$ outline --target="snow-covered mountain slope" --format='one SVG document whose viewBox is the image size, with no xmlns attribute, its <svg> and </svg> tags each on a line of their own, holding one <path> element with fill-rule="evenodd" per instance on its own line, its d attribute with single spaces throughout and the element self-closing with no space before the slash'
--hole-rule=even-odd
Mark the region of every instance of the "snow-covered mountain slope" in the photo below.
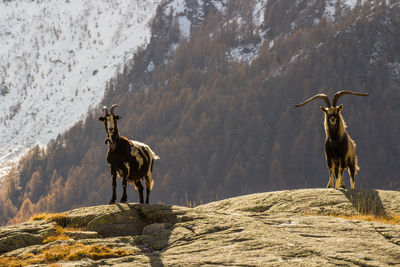
<svg viewBox="0 0 400 267">
<path fill-rule="evenodd" d="M 337 19 L 351 11 L 357 5 L 362 6 L 366 0 L 325 0 L 321 1 L 313 0 L 297 0 L 290 3 L 281 1 L 258 0 L 254 0 L 251 13 L 241 12 L 236 12 L 229 22 L 230 24 L 235 23 L 238 27 L 240 32 L 248 34 L 250 30 L 248 25 L 252 25 L 251 29 L 254 35 L 259 35 L 258 42 L 246 42 L 246 37 L 239 34 L 238 38 L 241 46 L 230 48 L 229 55 L 232 60 L 243 62 L 251 63 L 257 55 L 262 42 L 268 38 L 269 48 L 273 48 L 276 39 L 285 36 L 291 36 L 296 30 L 314 26 L 319 23 L 322 17 L 331 22 L 335 23 Z M 289 9 L 285 11 L 290 20 L 288 20 L 290 25 L 289 29 L 282 27 L 281 31 L 271 35 L 271 30 L 275 25 L 270 25 L 272 21 L 267 18 L 267 23 L 264 17 L 270 15 L 268 8 L 279 6 Z"/>
<path fill-rule="evenodd" d="M 8 163 L 14 161 L 27 150 L 36 144 L 44 145 L 84 117 L 89 109 L 96 107 L 103 97 L 106 83 L 119 72 L 132 57 L 138 47 L 146 45 L 151 40 L 149 22 L 155 15 L 157 6 L 163 0 L 51 0 L 43 1 L 15 0 L 0 2 L 0 144 L 0 173 Z M 277 38 L 287 35 L 308 24 L 317 24 L 323 15 L 333 22 L 338 18 L 337 9 L 344 13 L 367 0 L 327 0 L 321 1 L 297 0 L 292 3 L 296 14 L 292 15 L 288 31 L 270 34 L 272 25 L 267 24 L 268 8 L 279 3 L 266 0 L 254 0 L 251 5 L 251 12 L 234 12 L 237 3 L 226 0 L 170 0 L 164 7 L 164 15 L 173 14 L 179 27 L 180 35 L 179 40 L 190 38 L 190 33 L 199 21 L 203 20 L 207 11 L 215 10 L 228 18 L 226 25 L 234 22 L 239 29 L 245 29 L 238 32 L 238 45 L 229 48 L 228 54 L 232 60 L 251 63 L 257 56 L 263 42 L 267 42 L 271 50 Z M 259 38 L 254 38 L 249 41 L 240 32 L 245 33 L 250 25 Z M 150 61 L 147 69 L 150 73 L 155 67 L 154 62 Z M 172 55 L 179 43 L 171 45 L 170 51 Z M 249 2 L 243 1 L 240 5 L 245 7 Z"/>
<path fill-rule="evenodd" d="M 0 162 L 4 165 L 14 160 L 24 152 L 36 144 L 44 145 L 84 117 L 88 110 L 96 106 L 103 98 L 106 82 L 122 69 L 125 63 L 132 58 L 138 47 L 146 45 L 150 39 L 150 31 L 149 22 L 154 15 L 157 6 L 162 0 L 53 0 L 39 1 L 17 0 L 15 1 L 0 1 L 0 157 Z"/>
</svg>

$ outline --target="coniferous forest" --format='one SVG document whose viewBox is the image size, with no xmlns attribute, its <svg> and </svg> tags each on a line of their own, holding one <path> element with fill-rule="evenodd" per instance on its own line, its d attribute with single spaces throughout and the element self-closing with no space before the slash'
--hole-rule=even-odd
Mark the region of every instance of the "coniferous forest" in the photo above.
<svg viewBox="0 0 400 267">
<path fill-rule="evenodd" d="M 400 6 L 393 1 L 368 1 L 357 5 L 352 11 L 336 9 L 334 21 L 322 16 L 324 0 L 306 6 L 306 1 L 277 0 L 267 2 L 264 13 L 264 21 L 255 29 L 252 13 L 255 3 L 244 1 L 228 1 L 223 15 L 204 0 L 204 17 L 200 19 L 193 18 L 190 38 L 180 38 L 177 18 L 164 11 L 161 4 L 152 23 L 152 38 L 149 45 L 139 50 L 132 61 L 118 77 L 108 83 L 104 100 L 98 109 L 91 111 L 85 119 L 54 140 L 45 148 L 36 147 L 28 152 L 6 178 L 0 196 L 0 224 L 15 223 L 36 213 L 47 211 L 55 212 L 88 205 L 107 204 L 111 196 L 111 175 L 105 158 L 108 147 L 103 143 L 106 137 L 103 123 L 98 121 L 102 106 L 118 103 L 120 107 L 116 111 L 121 117 L 118 123 L 120 134 L 147 144 L 162 158 L 155 162 L 153 176 L 155 184 L 149 201 L 171 204 L 196 205 L 214 200 L 250 193 L 297 188 L 326 187 L 328 175 L 324 157 L 324 145 L 323 114 L 319 107 L 324 102 L 314 101 L 300 109 L 293 106 L 318 93 L 326 93 L 331 97 L 336 91 L 347 90 L 371 93 L 368 97 L 343 96 L 339 101 L 344 107 L 342 114 L 348 126 L 348 132 L 357 144 L 357 154 L 361 170 L 356 178 L 356 188 L 376 188 L 400 190 L 399 166 L 400 154 Z M 255 54 L 252 61 L 234 60 L 230 52 L 237 48 L 244 54 Z M 129 185 L 128 201 L 138 202 L 138 193 Z M 123 193 L 118 179 L 117 201 Z M 147 69 L 150 62 L 156 66 L 153 71 Z M 171 54 L 170 46 L 175 44 L 177 50 Z M 349 179 L 346 171 L 345 182 L 349 188 Z"/>
</svg>

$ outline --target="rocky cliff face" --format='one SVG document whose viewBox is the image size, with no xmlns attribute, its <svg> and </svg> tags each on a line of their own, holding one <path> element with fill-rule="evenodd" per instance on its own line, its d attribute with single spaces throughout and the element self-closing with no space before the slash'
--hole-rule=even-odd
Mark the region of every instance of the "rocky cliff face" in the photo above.
<svg viewBox="0 0 400 267">
<path fill-rule="evenodd" d="M 20 224 L 0 228 L 0 265 L 17 265 L 60 263 L 70 266 L 86 266 L 113 265 L 126 266 L 133 263 L 137 266 L 192 266 L 215 265 L 226 266 L 311 265 L 316 266 L 347 265 L 383 266 L 400 264 L 400 226 L 372 221 L 344 219 L 336 216 L 341 215 L 351 216 L 361 214 L 367 214 L 384 217 L 394 216 L 400 209 L 400 192 L 392 191 L 364 191 L 358 190 L 348 191 L 317 189 L 305 189 L 254 194 L 223 200 L 192 208 L 157 204 L 143 205 L 131 203 L 88 207 L 72 210 L 61 214 L 36 216 L 33 220 Z"/>
</svg>

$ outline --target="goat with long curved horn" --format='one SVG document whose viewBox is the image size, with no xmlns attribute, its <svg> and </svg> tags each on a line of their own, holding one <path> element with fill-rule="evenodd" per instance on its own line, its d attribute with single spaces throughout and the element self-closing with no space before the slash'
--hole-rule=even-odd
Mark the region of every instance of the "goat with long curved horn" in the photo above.
<svg viewBox="0 0 400 267">
<path fill-rule="evenodd" d="M 299 107 L 304 105 L 317 98 L 323 99 L 326 104 L 328 108 L 329 107 L 331 106 L 330 101 L 327 95 L 325 94 L 317 94 L 310 98 L 299 104 L 295 105 L 295 107 Z"/>
<path fill-rule="evenodd" d="M 333 97 L 332 104 L 334 106 L 336 106 L 338 99 L 342 96 L 346 94 L 349 94 L 359 96 L 367 96 L 370 94 L 368 93 L 362 93 L 350 91 L 340 91 L 336 93 L 335 93 Z"/>
<path fill-rule="evenodd" d="M 109 115 L 108 111 L 107 106 L 103 106 L 102 108 L 105 113 L 105 115 Z"/>
<path fill-rule="evenodd" d="M 331 106 L 329 99 L 326 94 L 318 94 L 295 106 L 296 108 L 304 105 L 315 99 L 319 98 L 325 101 L 327 107 L 320 107 L 323 112 L 325 117 L 324 122 L 324 126 L 326 135 L 325 146 L 325 157 L 327 166 L 329 170 L 329 180 L 327 188 L 345 188 L 343 177 L 343 172 L 347 167 L 350 175 L 351 188 L 354 189 L 355 185 L 354 177 L 359 170 L 357 158 L 355 153 L 356 145 L 354 141 L 350 137 L 346 130 L 346 125 L 343 119 L 341 112 L 343 108 L 343 104 L 336 106 L 339 98 L 346 94 L 350 94 L 358 96 L 368 96 L 370 93 L 364 93 L 348 91 L 340 91 L 334 94 L 333 100 Z M 336 178 L 336 184 L 334 187 L 335 176 Z"/>
<path fill-rule="evenodd" d="M 113 114 L 114 114 L 114 109 L 120 106 L 117 104 L 113 104 L 110 109 L 110 113 Z"/>
</svg>

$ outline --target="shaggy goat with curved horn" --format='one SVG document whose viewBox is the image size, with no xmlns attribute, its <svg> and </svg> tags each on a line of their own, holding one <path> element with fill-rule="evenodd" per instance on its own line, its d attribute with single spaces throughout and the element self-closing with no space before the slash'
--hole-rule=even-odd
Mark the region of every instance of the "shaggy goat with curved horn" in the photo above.
<svg viewBox="0 0 400 267">
<path fill-rule="evenodd" d="M 294 106 L 296 107 L 300 107 L 317 98 L 321 99 L 326 103 L 327 107 L 320 107 L 325 116 L 324 123 L 324 127 L 326 135 L 325 146 L 325 153 L 326 163 L 329 170 L 329 180 L 327 188 L 334 188 L 334 174 L 336 178 L 336 188 L 345 188 L 343 177 L 343 172 L 347 167 L 350 175 L 351 188 L 354 189 L 355 183 L 354 178 L 359 170 L 357 159 L 355 152 L 356 146 L 355 142 L 350 137 L 346 130 L 346 125 L 341 114 L 343 108 L 343 104 L 336 106 L 338 99 L 345 94 L 349 94 L 359 96 L 368 96 L 370 93 L 363 93 L 348 91 L 340 91 L 336 93 L 335 92 L 331 106 L 328 96 L 325 94 L 317 94 L 301 103 Z"/>
<path fill-rule="evenodd" d="M 149 195 L 153 185 L 152 172 L 154 161 L 159 158 L 150 148 L 148 145 L 135 141 L 119 135 L 117 126 L 117 122 L 121 117 L 118 115 L 114 114 L 114 109 L 118 107 L 115 103 L 110 109 L 110 114 L 106 106 L 103 107 L 104 117 L 100 117 L 99 120 L 104 122 L 105 127 L 107 134 L 107 138 L 105 142 L 108 146 L 108 150 L 106 158 L 111 170 L 112 180 L 112 188 L 113 192 L 110 204 L 115 203 L 116 197 L 116 181 L 117 173 L 122 179 L 123 195 L 121 199 L 123 203 L 127 202 L 127 195 L 126 190 L 127 182 L 133 183 L 134 187 L 139 193 L 140 203 L 143 203 L 143 192 L 144 188 L 140 180 L 144 178 L 146 183 L 146 203 L 149 203 Z"/>
</svg>

